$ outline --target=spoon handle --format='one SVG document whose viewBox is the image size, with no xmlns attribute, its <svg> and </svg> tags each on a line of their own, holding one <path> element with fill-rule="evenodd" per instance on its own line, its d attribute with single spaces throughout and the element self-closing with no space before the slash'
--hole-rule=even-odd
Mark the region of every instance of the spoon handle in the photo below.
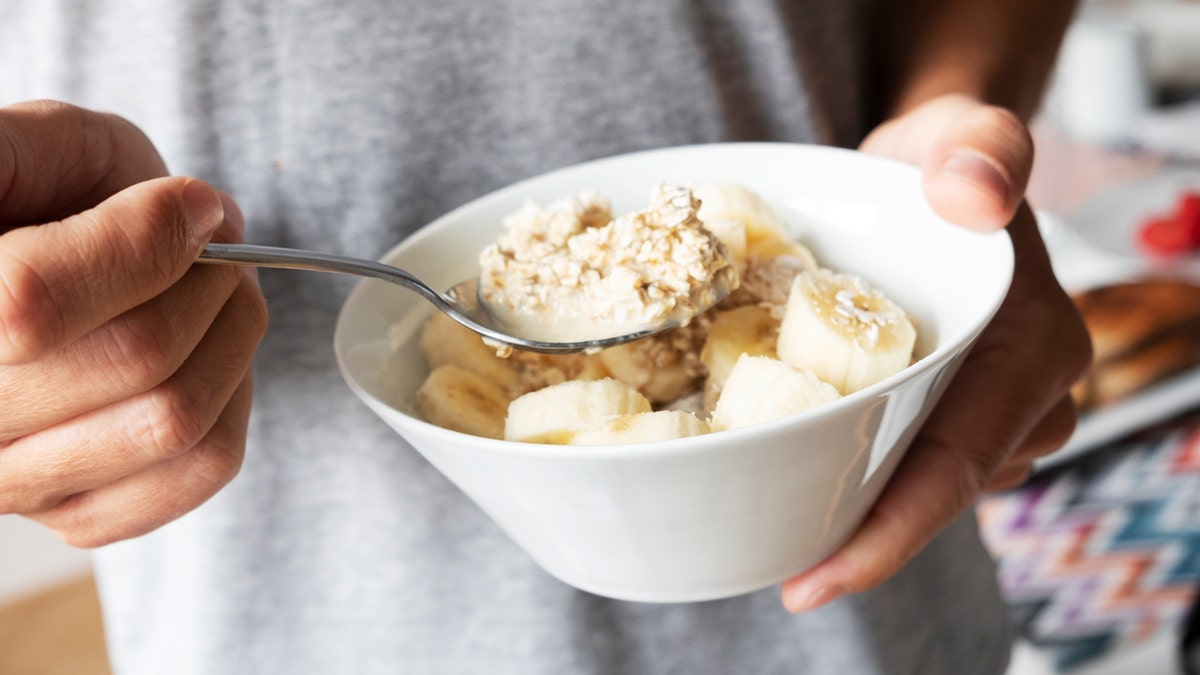
<svg viewBox="0 0 1200 675">
<path fill-rule="evenodd" d="M 478 298 L 478 278 L 472 278 L 456 284 L 443 295 L 407 271 L 374 261 L 312 251 L 257 245 L 210 243 L 198 254 L 197 263 L 267 267 L 338 273 L 378 279 L 405 287 L 431 302 L 439 310 L 461 324 L 487 338 L 530 351 L 549 353 L 567 353 L 600 349 L 637 339 L 674 326 L 679 322 L 673 321 L 623 334 L 570 341 L 557 341 L 552 338 L 523 337 L 512 335 L 508 327 L 494 317 Z"/>
<path fill-rule="evenodd" d="M 525 348 L 551 352 L 577 351 L 588 346 L 548 344 L 526 340 L 509 335 L 494 325 L 486 310 L 480 307 L 476 294 L 477 280 L 473 279 L 458 284 L 444 295 L 405 270 L 374 261 L 313 251 L 257 245 L 208 243 L 198 256 L 197 262 L 206 264 L 265 267 L 337 273 L 377 279 L 399 285 L 419 294 L 453 319 L 486 337 Z"/>
<path fill-rule="evenodd" d="M 445 298 L 416 277 L 404 270 L 373 261 L 319 252 L 258 245 L 210 243 L 204 247 L 196 260 L 201 263 L 223 265 L 239 265 L 329 272 L 374 278 L 398 284 L 416 292 L 440 306 L 445 306 Z"/>
</svg>

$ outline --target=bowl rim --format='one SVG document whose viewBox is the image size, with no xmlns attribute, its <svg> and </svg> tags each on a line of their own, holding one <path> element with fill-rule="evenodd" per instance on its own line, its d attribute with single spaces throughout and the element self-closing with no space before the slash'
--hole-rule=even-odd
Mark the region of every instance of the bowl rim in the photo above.
<svg viewBox="0 0 1200 675">
<path fill-rule="evenodd" d="M 344 329 L 346 313 L 372 281 L 363 280 L 356 284 L 340 308 L 335 325 L 334 348 L 338 368 L 344 381 L 357 396 L 372 407 L 379 407 L 421 433 L 447 445 L 478 452 L 539 460 L 584 461 L 638 457 L 647 459 L 694 452 L 711 444 L 743 445 L 755 435 L 773 434 L 788 426 L 806 426 L 825 416 L 832 416 L 876 398 L 914 378 L 943 365 L 964 350 L 968 350 L 994 317 L 1006 296 L 1013 277 L 1015 258 L 1009 233 L 1004 229 L 976 236 L 993 240 L 1004 281 L 989 298 L 978 325 L 956 339 L 939 344 L 928 354 L 896 373 L 867 387 L 814 408 L 746 427 L 669 440 L 609 445 L 567 445 L 530 443 L 488 438 L 446 429 L 409 414 L 383 401 L 366 389 L 353 375 L 347 362 Z M 609 156 L 554 169 L 516 182 L 472 199 L 425 224 L 391 248 L 378 260 L 387 262 L 445 227 L 462 212 L 475 208 L 480 201 L 501 199 L 526 190 L 531 183 L 540 182 L 558 174 L 600 167 L 606 164 L 633 161 L 642 156 L 710 151 L 716 149 L 735 151 L 789 148 L 817 154 L 853 155 L 859 160 L 890 166 L 889 170 L 920 175 L 918 167 L 892 159 L 843 148 L 813 144 L 774 142 L 736 142 L 669 146 Z"/>
</svg>

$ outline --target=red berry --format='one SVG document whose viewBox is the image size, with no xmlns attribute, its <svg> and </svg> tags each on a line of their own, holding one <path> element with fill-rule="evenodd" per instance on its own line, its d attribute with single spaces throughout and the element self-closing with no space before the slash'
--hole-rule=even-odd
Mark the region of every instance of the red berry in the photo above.
<svg viewBox="0 0 1200 675">
<path fill-rule="evenodd" d="M 1193 246 L 1200 246 L 1200 191 L 1188 190 L 1181 195 L 1177 203 L 1175 217 L 1188 235 L 1190 241 Z"/>
<path fill-rule="evenodd" d="M 1191 234 L 1181 221 L 1172 217 L 1154 217 L 1145 221 L 1138 230 L 1138 242 L 1142 250 L 1148 254 L 1156 256 L 1175 256 L 1183 254 L 1189 251 L 1193 245 Z"/>
</svg>

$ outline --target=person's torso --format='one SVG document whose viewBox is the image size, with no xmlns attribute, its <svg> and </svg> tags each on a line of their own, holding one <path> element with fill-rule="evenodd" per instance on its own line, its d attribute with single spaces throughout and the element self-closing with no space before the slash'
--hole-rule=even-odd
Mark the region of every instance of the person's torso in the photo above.
<svg viewBox="0 0 1200 675">
<path fill-rule="evenodd" d="M 199 176 L 232 193 L 248 215 L 247 240 L 376 258 L 421 224 L 492 189 L 560 166 L 649 147 L 734 140 L 767 140 L 854 145 L 866 130 L 868 51 L 863 23 L 869 0 L 657 0 L 648 3 L 593 0 L 292 1 L 41 0 L 0 7 L 0 104 L 48 96 L 119 113 L 145 129 L 174 172 Z M 417 673 L 991 673 L 1004 664 L 1009 638 L 991 569 L 968 514 L 886 586 L 799 618 L 786 615 L 772 590 L 719 602 L 663 606 L 608 601 L 567 587 L 543 573 L 453 487 L 354 399 L 337 374 L 331 343 L 334 320 L 351 282 L 312 273 L 266 271 L 261 275 L 273 322 L 256 360 L 256 400 L 245 467 L 232 485 L 202 508 L 147 538 L 110 547 L 97 556 L 117 672 L 246 673 L 410 672 Z"/>
</svg>

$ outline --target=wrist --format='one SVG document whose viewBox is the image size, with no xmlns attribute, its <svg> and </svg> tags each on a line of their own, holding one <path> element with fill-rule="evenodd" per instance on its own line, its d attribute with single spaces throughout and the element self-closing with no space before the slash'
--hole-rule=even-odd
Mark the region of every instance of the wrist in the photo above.
<svg viewBox="0 0 1200 675">
<path fill-rule="evenodd" d="M 1075 0 L 916 0 L 891 4 L 885 27 L 881 29 L 877 81 L 881 98 L 879 112 L 888 119 L 911 110 L 936 97 L 955 94 L 1013 111 L 1022 121 L 1028 121 L 1039 104 L 1062 37 L 1073 11 Z"/>
</svg>

